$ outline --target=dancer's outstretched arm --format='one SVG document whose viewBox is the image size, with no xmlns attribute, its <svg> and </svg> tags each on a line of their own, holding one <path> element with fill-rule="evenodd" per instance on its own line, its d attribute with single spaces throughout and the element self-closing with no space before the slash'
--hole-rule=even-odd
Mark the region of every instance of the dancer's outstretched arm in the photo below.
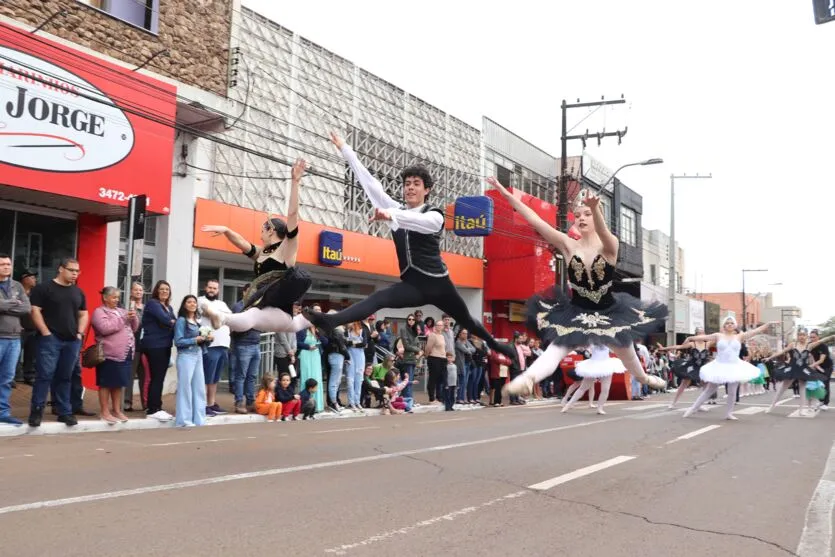
<svg viewBox="0 0 835 557">
<path fill-rule="evenodd" d="M 810 350 L 822 344 L 824 344 L 834 339 L 835 339 L 835 335 L 829 335 L 831 336 L 824 337 L 813 343 L 809 344 L 808 349 Z M 825 359 L 824 355 L 821 357 Z"/>
<path fill-rule="evenodd" d="M 779 322 L 768 322 L 750 331 L 747 331 L 739 335 L 741 342 L 759 334 L 763 333 L 768 330 L 770 326 L 779 324 Z"/>
<path fill-rule="evenodd" d="M 284 261 L 289 266 L 294 266 L 296 262 L 298 247 L 298 237 L 297 230 L 299 222 L 299 189 L 301 180 L 307 167 L 307 162 L 302 159 L 298 159 L 293 166 L 292 171 L 291 185 L 289 194 L 286 225 L 288 234 L 282 245 Z"/>
<path fill-rule="evenodd" d="M 590 208 L 594 219 L 595 229 L 597 234 L 603 245 L 603 254 L 604 258 L 611 262 L 616 262 L 619 248 L 619 240 L 609 229 L 604 217 L 602 210 L 599 205 L 600 200 L 598 196 L 590 193 L 584 201 L 584 204 Z"/>
<path fill-rule="evenodd" d="M 715 333 L 713 334 L 692 336 L 685 339 L 684 344 L 703 341 L 717 341 L 719 334 Z"/>
<path fill-rule="evenodd" d="M 359 160 L 356 154 L 350 146 L 346 144 L 342 138 L 331 131 L 331 140 L 348 163 L 350 167 L 375 209 L 375 214 L 370 220 L 377 220 L 388 221 L 392 230 L 404 229 L 427 234 L 436 233 L 442 229 L 444 222 L 444 215 L 439 211 L 428 211 L 424 213 L 402 209 L 400 204 L 386 193 L 381 183 L 371 175 L 367 169 Z"/>
<path fill-rule="evenodd" d="M 764 359 L 764 361 L 775 360 L 789 353 L 795 347 L 795 343 L 789 343 L 784 349 L 771 355 Z"/>
<path fill-rule="evenodd" d="M 684 344 L 664 347 L 659 343 L 657 345 L 657 351 L 670 351 L 688 349 L 694 347 L 694 344 L 689 342 L 682 343 Z"/>
<path fill-rule="evenodd" d="M 245 254 L 252 252 L 253 245 L 238 233 L 225 226 L 217 225 L 204 225 L 200 228 L 202 232 L 208 232 L 215 236 L 222 234 L 236 247 L 242 251 Z"/>
<path fill-rule="evenodd" d="M 567 258 L 572 255 L 570 246 L 573 241 L 568 235 L 563 233 L 556 229 L 545 221 L 531 208 L 526 205 L 519 199 L 515 197 L 495 177 L 490 177 L 486 181 L 506 199 L 510 204 L 546 241 L 557 249 Z"/>
</svg>

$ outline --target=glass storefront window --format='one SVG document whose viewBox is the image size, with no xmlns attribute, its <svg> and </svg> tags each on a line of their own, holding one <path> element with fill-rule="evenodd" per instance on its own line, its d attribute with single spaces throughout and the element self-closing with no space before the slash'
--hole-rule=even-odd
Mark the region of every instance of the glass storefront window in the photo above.
<svg viewBox="0 0 835 557">
<path fill-rule="evenodd" d="M 77 223 L 72 219 L 5 209 L 0 209 L 0 252 L 11 254 L 13 261 L 13 276 L 18 277 L 27 269 L 39 274 L 40 281 L 54 275 L 62 258 L 76 256 L 76 245 Z"/>
</svg>

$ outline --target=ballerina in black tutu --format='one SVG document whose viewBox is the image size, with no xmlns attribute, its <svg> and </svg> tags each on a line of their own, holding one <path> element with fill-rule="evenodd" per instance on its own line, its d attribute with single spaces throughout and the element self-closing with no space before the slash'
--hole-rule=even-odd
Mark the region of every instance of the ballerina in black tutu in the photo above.
<svg viewBox="0 0 835 557">
<path fill-rule="evenodd" d="M 813 343 L 808 343 L 808 331 L 804 328 L 800 328 L 797 332 L 796 341 L 789 344 L 787 348 L 770 356 L 766 360 L 774 360 L 779 362 L 773 373 L 775 381 L 780 383 L 776 391 L 773 401 L 767 412 L 772 412 L 780 398 L 794 380 L 798 380 L 801 400 L 799 415 L 807 415 L 806 400 L 806 381 L 829 381 L 827 375 L 813 366 L 811 351 L 818 346 L 835 338 L 835 336 L 825 337 Z M 788 360 L 778 360 L 788 355 Z"/>
<path fill-rule="evenodd" d="M 667 383 L 659 377 L 646 374 L 633 347 L 633 341 L 653 332 L 667 315 L 667 307 L 659 303 L 645 305 L 639 300 L 627 294 L 611 292 L 620 241 L 607 228 L 597 195 L 589 194 L 575 209 L 575 224 L 581 236 L 577 241 L 554 228 L 518 199 L 494 178 L 488 178 L 488 183 L 502 194 L 516 211 L 520 213 L 546 241 L 559 250 L 567 263 L 568 279 L 572 292 L 571 298 L 554 287 L 549 294 L 534 297 L 528 301 L 528 325 L 537 330 L 540 337 L 548 347 L 532 366 L 508 385 L 510 394 L 524 394 L 532 392 L 534 384 L 551 374 L 568 351 L 575 347 L 594 345 L 608 346 L 623 363 L 627 371 L 641 383 L 656 389 L 664 389 Z"/>
<path fill-rule="evenodd" d="M 700 386 L 700 377 L 699 373 L 702 366 L 706 364 L 711 358 L 709 348 L 712 342 L 706 341 L 694 341 L 679 345 L 666 347 L 658 346 L 659 351 L 688 350 L 687 355 L 676 360 L 671 364 L 672 371 L 679 380 L 680 384 L 676 392 L 674 399 L 667 409 L 673 410 L 676 404 L 685 390 L 691 385 Z M 698 327 L 695 332 L 697 336 L 704 335 L 704 328 Z"/>
<path fill-rule="evenodd" d="M 255 279 L 243 294 L 245 312 L 234 314 L 216 313 L 205 305 L 201 308 L 204 314 L 210 318 L 215 329 L 225 325 L 237 333 L 253 329 L 265 332 L 296 332 L 309 328 L 312 324 L 301 314 L 292 316 L 292 304 L 301 299 L 310 287 L 312 282 L 308 273 L 295 266 L 298 248 L 298 206 L 300 182 L 308 164 L 300 158 L 293 167 L 286 222 L 279 218 L 270 218 L 263 225 L 261 231 L 262 246 L 253 245 L 239 234 L 225 226 L 205 225 L 200 230 L 218 235 L 222 234 L 248 257 L 254 260 Z"/>
</svg>

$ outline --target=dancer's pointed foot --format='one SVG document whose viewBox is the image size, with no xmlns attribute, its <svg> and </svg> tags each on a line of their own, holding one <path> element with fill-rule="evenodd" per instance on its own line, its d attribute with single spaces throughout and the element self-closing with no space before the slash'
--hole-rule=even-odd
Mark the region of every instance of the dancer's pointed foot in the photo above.
<svg viewBox="0 0 835 557">
<path fill-rule="evenodd" d="M 312 324 L 316 327 L 320 329 L 325 333 L 329 335 L 332 333 L 334 328 L 327 318 L 327 314 L 320 313 L 304 307 L 303 312 L 304 317 Z"/>
<path fill-rule="evenodd" d="M 220 329 L 223 325 L 223 314 L 220 314 L 214 311 L 210 305 L 205 301 L 200 308 L 203 314 L 209 318 L 211 322 L 212 326 L 215 330 Z"/>
<path fill-rule="evenodd" d="M 568 405 L 564 405 L 561 410 L 561 413 L 564 413 L 568 411 L 570 406 Z"/>
<path fill-rule="evenodd" d="M 694 409 L 691 408 L 684 412 L 683 417 L 686 418 L 687 418 L 693 415 Z"/>
<path fill-rule="evenodd" d="M 525 374 L 522 374 L 503 387 L 503 394 L 508 395 L 526 396 L 533 392 L 534 386 L 533 378 Z"/>
<path fill-rule="evenodd" d="M 597 414 L 600 415 L 606 415 L 606 413 L 602 408 L 598 408 L 597 410 Z"/>
<path fill-rule="evenodd" d="M 738 418 L 732 414 L 729 414 L 725 416 L 725 419 L 731 421 L 738 421 L 739 418 Z"/>
<path fill-rule="evenodd" d="M 647 375 L 646 385 L 648 385 L 651 389 L 662 390 L 666 390 L 667 382 L 660 377 L 652 375 Z"/>
<path fill-rule="evenodd" d="M 675 405 L 674 404 L 670 404 L 667 408 L 667 410 L 673 410 L 675 409 Z"/>
</svg>

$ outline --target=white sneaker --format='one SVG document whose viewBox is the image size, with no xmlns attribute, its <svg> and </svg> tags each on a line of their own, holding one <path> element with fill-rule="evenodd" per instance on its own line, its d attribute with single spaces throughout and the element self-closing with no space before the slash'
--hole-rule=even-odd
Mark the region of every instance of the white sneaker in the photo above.
<svg viewBox="0 0 835 557">
<path fill-rule="evenodd" d="M 829 408 L 827 405 L 823 404 L 822 404 L 816 409 L 823 411 L 829 410 Z"/>
<path fill-rule="evenodd" d="M 173 417 L 168 413 L 162 410 L 161 410 L 147 417 L 156 419 L 162 422 L 170 421 Z"/>
</svg>

